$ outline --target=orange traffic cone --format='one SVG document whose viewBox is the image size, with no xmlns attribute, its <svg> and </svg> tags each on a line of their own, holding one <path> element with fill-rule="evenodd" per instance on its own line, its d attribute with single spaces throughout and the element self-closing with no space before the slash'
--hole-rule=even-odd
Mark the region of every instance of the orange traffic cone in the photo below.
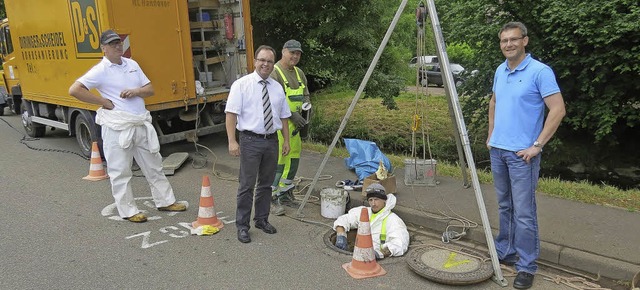
<svg viewBox="0 0 640 290">
<path fill-rule="evenodd" d="M 219 229 L 223 228 L 224 224 L 217 218 L 214 206 L 214 200 L 210 188 L 210 183 L 209 176 L 205 175 L 202 180 L 202 185 L 200 198 L 200 202 L 197 220 L 192 223 L 193 228 L 197 228 L 204 225 L 208 225 L 216 227 Z"/>
<path fill-rule="evenodd" d="M 97 142 L 92 142 L 92 149 L 90 163 L 90 167 L 89 174 L 82 179 L 93 181 L 98 181 L 110 178 L 105 172 L 102 165 L 102 161 L 98 147 Z"/>
<path fill-rule="evenodd" d="M 376 261 L 372 238 L 368 212 L 367 208 L 363 207 L 361 213 L 355 245 L 353 252 L 352 262 L 343 264 L 342 266 L 354 279 L 360 279 L 381 276 L 386 274 L 386 272 Z"/>
</svg>

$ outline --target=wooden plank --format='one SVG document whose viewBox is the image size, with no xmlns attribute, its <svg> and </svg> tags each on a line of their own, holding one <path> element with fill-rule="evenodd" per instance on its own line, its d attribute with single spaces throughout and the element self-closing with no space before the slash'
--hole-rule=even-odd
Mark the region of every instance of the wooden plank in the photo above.
<svg viewBox="0 0 640 290">
<path fill-rule="evenodd" d="M 193 29 L 208 28 L 213 29 L 213 22 L 209 21 L 205 21 L 207 22 L 190 22 L 190 28 Z"/>
<path fill-rule="evenodd" d="M 192 47 L 195 48 L 212 48 L 213 46 L 210 41 L 192 41 Z"/>
<path fill-rule="evenodd" d="M 218 56 L 214 57 L 210 57 L 206 60 L 205 64 L 208 65 L 219 63 L 225 61 L 225 56 Z M 204 56 L 202 55 L 194 55 L 193 58 L 197 61 L 202 61 L 204 60 Z"/>
</svg>

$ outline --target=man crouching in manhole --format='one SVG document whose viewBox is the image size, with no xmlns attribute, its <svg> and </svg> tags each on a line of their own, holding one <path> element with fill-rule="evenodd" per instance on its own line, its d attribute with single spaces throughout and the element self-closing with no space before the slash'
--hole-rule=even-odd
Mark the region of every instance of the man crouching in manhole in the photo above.
<svg viewBox="0 0 640 290">
<path fill-rule="evenodd" d="M 400 217 L 390 211 L 396 206 L 396 197 L 392 194 L 386 194 L 383 186 L 378 183 L 374 183 L 366 188 L 367 197 L 370 207 L 367 207 L 369 216 L 372 240 L 376 258 L 380 259 L 391 256 L 401 256 L 407 251 L 409 243 L 409 234 L 406 226 Z M 350 209 L 348 213 L 338 217 L 334 223 L 333 228 L 336 232 L 336 247 L 346 251 L 348 247 L 347 236 L 347 232 L 351 229 L 358 229 L 362 206 Z"/>
</svg>

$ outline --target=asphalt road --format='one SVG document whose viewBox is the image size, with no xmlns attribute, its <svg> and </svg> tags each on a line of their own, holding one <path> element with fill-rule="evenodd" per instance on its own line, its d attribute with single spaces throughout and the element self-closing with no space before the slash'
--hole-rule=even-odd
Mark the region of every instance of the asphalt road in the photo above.
<svg viewBox="0 0 640 290">
<path fill-rule="evenodd" d="M 226 137 L 222 134 L 202 138 L 199 143 L 216 153 L 218 159 L 208 150 L 185 142 L 163 146 L 162 152 L 165 156 L 173 152 L 188 152 L 196 161 L 209 160 L 202 169 L 202 162 L 187 162 L 169 178 L 179 200 L 189 204 L 189 209 L 181 214 L 155 211 L 145 178 L 135 177 L 132 183 L 139 208 L 146 211 L 151 220 L 141 225 L 121 220 L 116 216 L 108 180 L 93 182 L 81 179 L 88 173 L 89 161 L 73 154 L 54 151 L 65 150 L 80 152 L 75 140 L 62 130 L 48 131 L 44 138 L 24 142 L 34 148 L 49 149 L 45 151 L 30 149 L 19 141 L 24 137 L 19 117 L 7 112 L 7 116 L 0 117 L 0 221 L 0 289 L 164 289 L 171 288 L 194 289 L 435 289 L 505 289 L 490 280 L 470 286 L 448 286 L 426 280 L 409 269 L 404 257 L 383 260 L 380 264 L 388 272 L 385 276 L 361 280 L 352 279 L 341 266 L 351 261 L 351 256 L 336 252 L 325 245 L 323 239 L 332 221 L 320 216 L 318 203 L 309 203 L 304 210 L 306 223 L 287 216 L 269 218 L 279 232 L 271 236 L 253 228 L 249 231 L 253 241 L 247 245 L 237 242 L 234 222 L 236 182 L 213 177 L 212 166 L 225 177 L 235 177 L 239 161 L 226 154 Z M 202 175 L 210 175 L 217 215 L 226 225 L 214 236 L 193 236 L 189 234 L 189 224 L 196 220 Z M 412 231 L 412 248 L 438 239 L 427 232 Z M 571 289 L 545 280 L 538 275 L 534 289 Z M 195 150 L 208 156 L 201 158 Z M 287 209 L 293 215 L 296 209 Z M 510 284 L 514 277 L 508 277 Z"/>
</svg>

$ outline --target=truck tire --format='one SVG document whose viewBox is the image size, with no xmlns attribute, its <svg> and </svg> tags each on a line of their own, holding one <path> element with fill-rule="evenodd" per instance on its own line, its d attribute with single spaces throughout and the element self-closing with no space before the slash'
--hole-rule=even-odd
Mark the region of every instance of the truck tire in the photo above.
<svg viewBox="0 0 640 290">
<path fill-rule="evenodd" d="M 4 111 L 6 106 L 5 104 L 1 104 L 0 107 L 0 116 L 3 116 L 4 115 Z"/>
<path fill-rule="evenodd" d="M 92 127 L 92 123 L 88 121 L 84 115 L 81 113 L 77 114 L 75 124 L 75 135 L 80 148 L 82 154 L 87 157 L 90 157 L 92 152 L 92 143 L 97 140 L 97 136 L 95 136 L 95 131 Z"/>
<path fill-rule="evenodd" d="M 46 129 L 44 125 L 31 122 L 29 119 L 32 115 L 29 109 L 27 108 L 28 102 L 22 100 L 21 105 L 21 117 L 23 126 L 28 136 L 35 138 L 43 137 L 45 135 Z"/>
</svg>

